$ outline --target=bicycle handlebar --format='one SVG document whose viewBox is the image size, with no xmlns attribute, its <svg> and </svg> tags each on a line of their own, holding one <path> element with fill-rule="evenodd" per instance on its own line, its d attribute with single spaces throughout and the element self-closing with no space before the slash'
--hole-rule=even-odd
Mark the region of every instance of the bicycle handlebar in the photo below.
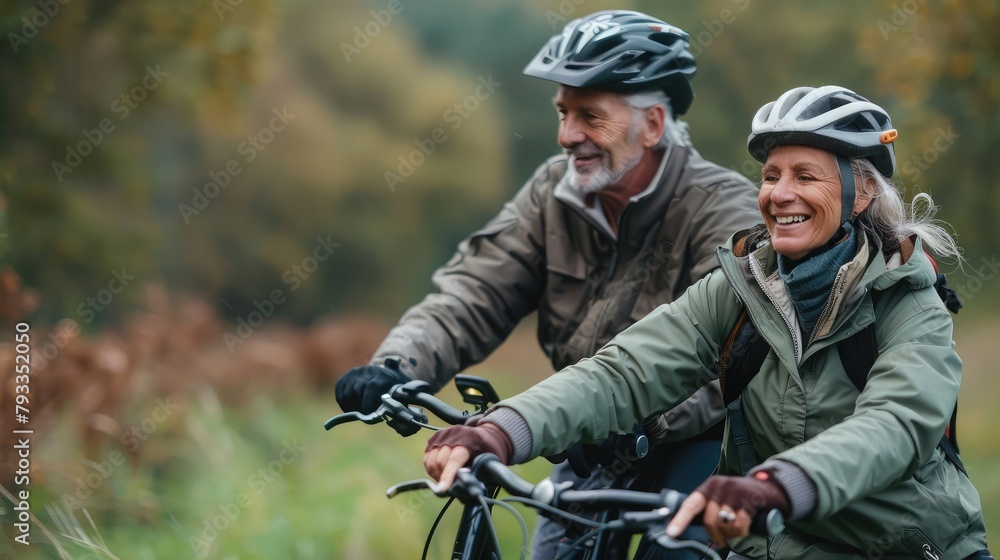
<svg viewBox="0 0 1000 560">
<path fill-rule="evenodd" d="M 618 518 L 602 524 L 579 540 L 602 531 L 647 532 L 647 537 L 666 549 L 686 548 L 700 551 L 713 558 L 719 558 L 703 544 L 693 541 L 678 541 L 667 536 L 663 529 L 687 495 L 669 489 L 656 493 L 617 489 L 571 490 L 572 483 L 555 484 L 548 477 L 535 485 L 519 477 L 494 455 L 486 454 L 476 458 L 470 468 L 460 469 L 451 488 L 443 490 L 432 480 L 420 479 L 403 482 L 392 486 L 385 492 L 390 499 L 403 492 L 426 489 L 441 497 L 452 497 L 467 505 L 504 504 L 493 499 L 497 488 L 502 488 L 514 497 L 504 500 L 517 501 L 594 527 L 593 523 L 566 510 L 591 511 L 621 510 Z M 348 412 L 329 418 L 324 425 L 326 431 L 342 424 L 358 421 L 367 424 L 376 424 L 384 421 L 404 437 L 414 434 L 422 428 L 439 429 L 429 425 L 423 407 L 450 425 L 465 424 L 469 418 L 482 414 L 490 404 L 499 400 L 488 381 L 470 376 L 456 376 L 456 382 L 465 401 L 477 406 L 474 413 L 459 410 L 430 394 L 430 385 L 424 381 L 416 380 L 394 386 L 381 397 L 381 405 L 372 413 Z M 779 510 L 758 511 L 751 523 L 751 534 L 774 536 L 784 530 L 783 516 Z"/>
<path fill-rule="evenodd" d="M 413 405 L 426 408 L 439 418 L 450 425 L 457 425 L 464 424 L 471 415 L 466 412 L 459 410 L 430 394 L 429 389 L 429 384 L 423 381 L 413 381 L 397 386 L 391 394 L 394 398 L 407 405 Z"/>
<path fill-rule="evenodd" d="M 524 498 L 563 510 L 575 505 L 583 511 L 599 511 L 608 509 L 643 510 L 622 520 L 631 528 L 646 527 L 651 523 L 664 521 L 674 514 L 687 495 L 673 490 L 664 490 L 657 494 L 637 491 L 617 489 L 571 490 L 568 485 L 556 485 L 548 477 L 537 484 L 533 484 L 521 478 L 492 454 L 483 454 L 473 460 L 472 467 L 461 469 L 452 488 L 442 491 L 436 483 L 427 479 L 412 480 L 394 485 L 385 492 L 390 499 L 403 492 L 428 488 L 438 496 L 451 496 L 463 501 L 475 499 L 482 491 L 477 485 L 490 484 L 497 485 L 513 496 Z M 763 536 L 775 536 L 784 529 L 784 517 L 778 509 L 757 511 L 751 524 L 751 533 Z M 648 519 L 637 513 L 649 514 Z"/>
<path fill-rule="evenodd" d="M 426 425 L 428 420 L 419 407 L 425 408 L 449 425 L 463 424 L 473 415 L 455 408 L 430 394 L 430 386 L 426 381 L 415 380 L 402 384 L 395 385 L 387 393 L 382 395 L 382 404 L 370 414 L 363 414 L 359 412 L 348 412 L 337 415 L 327 420 L 324 424 L 326 431 L 342 424 L 358 421 L 371 425 L 386 421 L 403 436 L 411 435 Z"/>
</svg>

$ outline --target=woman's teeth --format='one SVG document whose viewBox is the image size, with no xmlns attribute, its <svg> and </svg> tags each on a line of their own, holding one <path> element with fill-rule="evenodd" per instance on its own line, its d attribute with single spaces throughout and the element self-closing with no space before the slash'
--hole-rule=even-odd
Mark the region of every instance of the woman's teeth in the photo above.
<svg viewBox="0 0 1000 560">
<path fill-rule="evenodd" d="M 795 216 L 780 216 L 776 217 L 777 224 L 788 224 L 801 222 L 807 219 L 807 216 L 801 215 Z"/>
</svg>

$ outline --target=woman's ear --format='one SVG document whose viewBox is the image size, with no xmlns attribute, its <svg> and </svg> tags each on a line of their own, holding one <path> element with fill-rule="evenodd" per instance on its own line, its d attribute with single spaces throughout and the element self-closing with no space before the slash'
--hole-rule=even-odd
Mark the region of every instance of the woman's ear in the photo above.
<svg viewBox="0 0 1000 560">
<path fill-rule="evenodd" d="M 853 208 L 853 216 L 857 216 L 867 208 L 875 197 L 878 186 L 875 180 L 871 178 L 862 179 L 864 188 L 856 191 L 855 200 Z M 856 180 L 862 178 L 856 176 Z"/>
</svg>

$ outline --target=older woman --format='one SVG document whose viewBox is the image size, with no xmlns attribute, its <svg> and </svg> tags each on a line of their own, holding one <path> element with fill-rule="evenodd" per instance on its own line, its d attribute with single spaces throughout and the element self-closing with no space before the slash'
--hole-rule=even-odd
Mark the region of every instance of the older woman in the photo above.
<svg viewBox="0 0 1000 560">
<path fill-rule="evenodd" d="M 896 169 L 892 141 L 897 137 L 886 111 L 847 89 L 830 86 L 793 89 L 760 109 L 754 119 L 748 151 L 763 164 L 759 206 L 765 224 L 737 234 L 717 253 L 722 268 L 692 286 L 679 300 L 659 308 L 614 339 L 596 355 L 567 368 L 524 393 L 499 403 L 477 426 L 463 426 L 440 432 L 431 439 L 423 463 L 446 486 L 472 455 L 490 451 L 513 464 L 560 451 L 575 440 L 594 440 L 611 431 L 627 431 L 635 422 L 671 408 L 717 376 L 712 367 L 743 311 L 769 347 L 758 372 L 742 391 L 737 411 L 753 445 L 749 457 L 757 464 L 744 475 L 747 456 L 729 436 L 719 471 L 687 499 L 667 531 L 674 536 L 699 515 L 714 540 L 749 558 L 921 558 L 946 560 L 989 557 L 979 496 L 971 481 L 938 446 L 956 403 L 962 364 L 953 349 L 951 319 L 934 288 L 936 274 L 926 251 L 945 258 L 959 256 L 953 239 L 924 212 L 908 212 L 890 178 Z M 861 388 L 850 382 L 836 344 L 873 323 L 878 353 Z M 783 509 L 789 520 L 787 531 L 770 541 L 747 536 L 751 513 L 758 507 Z M 931 208 L 930 198 L 918 196 Z"/>
</svg>

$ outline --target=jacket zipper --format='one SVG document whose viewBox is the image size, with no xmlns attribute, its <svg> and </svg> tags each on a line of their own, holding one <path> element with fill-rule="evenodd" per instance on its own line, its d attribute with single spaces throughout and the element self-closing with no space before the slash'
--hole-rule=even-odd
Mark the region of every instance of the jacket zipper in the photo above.
<svg viewBox="0 0 1000 560">
<path fill-rule="evenodd" d="M 623 209 L 621 214 L 618 218 L 617 231 L 617 238 L 613 240 L 613 245 L 611 261 L 608 272 L 607 279 L 609 280 L 612 278 L 617 267 L 619 252 L 619 246 L 621 245 L 623 238 L 622 231 L 623 233 L 628 222 L 627 219 L 631 212 L 633 205 L 630 201 Z"/>
<path fill-rule="evenodd" d="M 792 324 L 783 312 L 777 302 L 762 282 L 760 278 L 753 271 L 751 266 L 751 273 L 761 290 L 767 297 L 771 304 L 782 318 L 785 323 L 793 342 L 794 357 L 797 365 L 801 355 L 801 351 L 799 346 L 800 342 L 795 335 L 794 328 Z M 753 258 L 752 256 L 747 258 Z"/>
<path fill-rule="evenodd" d="M 833 307 L 834 301 L 837 299 L 835 294 L 845 272 L 842 267 L 838 272 L 831 287 L 831 291 L 825 306 L 815 324 L 813 331 L 810 335 L 807 346 L 813 343 L 816 339 L 818 331 L 815 327 L 822 324 L 829 314 Z"/>
</svg>

